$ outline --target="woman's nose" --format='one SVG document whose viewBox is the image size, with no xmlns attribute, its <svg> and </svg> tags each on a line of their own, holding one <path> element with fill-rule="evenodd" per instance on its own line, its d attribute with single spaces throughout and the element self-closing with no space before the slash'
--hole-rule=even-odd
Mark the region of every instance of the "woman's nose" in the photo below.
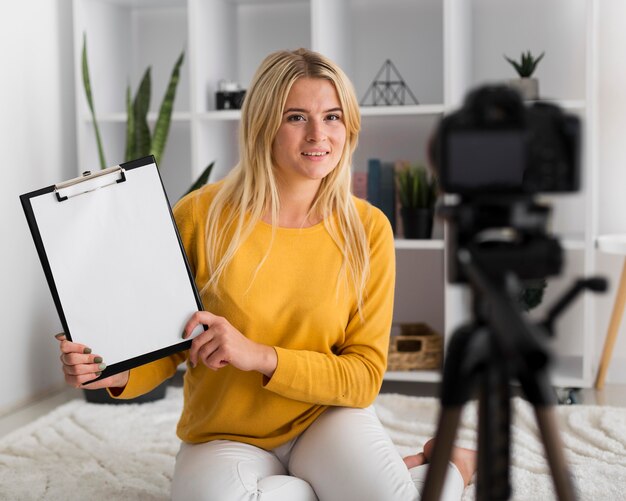
<svg viewBox="0 0 626 501">
<path fill-rule="evenodd" d="M 309 120 L 307 128 L 307 134 L 306 139 L 310 142 L 318 142 L 324 140 L 326 136 L 323 129 L 324 125 L 322 121 L 314 120 Z"/>
</svg>

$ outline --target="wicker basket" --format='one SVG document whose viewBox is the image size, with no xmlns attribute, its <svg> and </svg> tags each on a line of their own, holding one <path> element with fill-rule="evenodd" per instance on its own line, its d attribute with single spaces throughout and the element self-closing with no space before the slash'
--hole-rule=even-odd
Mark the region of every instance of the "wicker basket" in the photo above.
<svg viewBox="0 0 626 501">
<path fill-rule="evenodd" d="M 400 326 L 401 328 L 401 335 L 391 336 L 387 370 L 394 371 L 427 370 L 440 369 L 442 364 L 443 346 L 443 337 L 435 332 L 425 324 L 404 324 Z"/>
</svg>

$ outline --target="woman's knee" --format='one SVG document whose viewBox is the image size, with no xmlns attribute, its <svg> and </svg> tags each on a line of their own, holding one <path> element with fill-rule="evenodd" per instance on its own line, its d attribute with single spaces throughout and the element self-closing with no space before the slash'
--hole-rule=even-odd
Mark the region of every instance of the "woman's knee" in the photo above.
<svg viewBox="0 0 626 501">
<path fill-rule="evenodd" d="M 286 473 L 285 468 L 271 453 L 248 445 L 223 441 L 216 441 L 203 444 L 183 444 L 177 456 L 172 487 L 172 499 L 183 501 L 191 500 L 206 501 L 245 501 L 258 499 L 260 481 L 265 478 Z"/>
<path fill-rule="evenodd" d="M 378 419 L 373 409 L 332 408 L 327 411 L 301 435 L 293 449 L 289 465 L 291 473 L 306 480 L 311 484 L 321 499 L 350 499 L 371 500 L 414 499 L 417 493 L 404 462 Z"/>
</svg>

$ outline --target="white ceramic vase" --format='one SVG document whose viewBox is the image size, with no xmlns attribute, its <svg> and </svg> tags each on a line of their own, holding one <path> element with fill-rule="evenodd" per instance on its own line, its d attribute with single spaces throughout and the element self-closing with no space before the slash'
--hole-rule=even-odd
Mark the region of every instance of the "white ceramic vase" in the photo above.
<svg viewBox="0 0 626 501">
<path fill-rule="evenodd" d="M 517 79 L 512 79 L 508 81 L 508 85 L 519 92 L 524 100 L 539 100 L 539 81 L 535 78 L 519 78 Z"/>
</svg>

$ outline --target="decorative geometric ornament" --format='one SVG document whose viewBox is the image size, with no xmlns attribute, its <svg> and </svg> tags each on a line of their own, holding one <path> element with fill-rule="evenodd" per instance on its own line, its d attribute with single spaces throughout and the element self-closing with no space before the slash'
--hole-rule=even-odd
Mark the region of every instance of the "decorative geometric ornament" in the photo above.
<svg viewBox="0 0 626 501">
<path fill-rule="evenodd" d="M 388 106 L 395 105 L 406 105 L 405 100 L 407 93 L 415 104 L 420 104 L 407 85 L 397 69 L 390 59 L 387 59 L 377 74 L 362 100 L 360 105 L 374 105 L 372 106 L 384 105 Z M 372 100 L 371 104 L 366 102 L 371 93 Z M 384 72 L 385 80 L 380 79 Z M 392 79 L 392 72 L 395 74 Z"/>
</svg>

